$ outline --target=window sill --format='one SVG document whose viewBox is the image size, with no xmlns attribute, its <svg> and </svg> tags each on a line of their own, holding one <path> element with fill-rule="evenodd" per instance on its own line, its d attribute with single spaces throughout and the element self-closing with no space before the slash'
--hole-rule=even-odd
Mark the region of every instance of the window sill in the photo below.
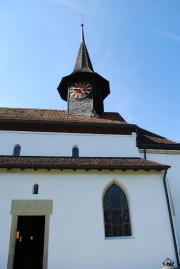
<svg viewBox="0 0 180 269">
<path fill-rule="evenodd" d="M 124 240 L 127 239 L 125 240 L 131 239 L 135 239 L 135 237 L 133 236 L 116 236 L 114 237 L 106 237 L 103 239 L 108 240 Z"/>
</svg>

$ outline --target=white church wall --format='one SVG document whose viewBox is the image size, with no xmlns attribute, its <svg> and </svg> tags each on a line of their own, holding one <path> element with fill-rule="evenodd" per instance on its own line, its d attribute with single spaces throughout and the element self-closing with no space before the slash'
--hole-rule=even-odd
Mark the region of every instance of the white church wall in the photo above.
<svg viewBox="0 0 180 269">
<path fill-rule="evenodd" d="M 134 172 L 78 171 L 74 172 L 69 170 L 65 171 L 21 170 L 13 170 L 8 171 L 2 168 L 0 175 L 1 192 L 0 199 L 0 211 L 3 218 L 0 219 L 1 231 L 1 239 L 3 236 L 3 244 L 0 244 L 0 269 L 6 268 L 10 234 L 11 218 L 10 212 L 12 199 L 19 200 L 49 199 L 53 200 L 53 212 L 50 218 L 49 245 L 49 264 L 48 268 L 53 269 L 61 268 L 68 269 L 90 269 L 94 268 L 103 269 L 119 269 L 119 266 L 124 269 L 153 269 L 160 268 L 162 260 L 168 257 L 175 260 L 169 220 L 163 185 L 163 173 L 141 172 Z M 117 182 L 124 189 L 128 196 L 132 228 L 132 236 L 128 237 L 110 238 L 105 238 L 104 233 L 103 209 L 102 202 L 104 190 L 113 181 Z M 35 183 L 39 184 L 39 195 L 32 194 L 32 188 Z"/>
<path fill-rule="evenodd" d="M 79 152 L 80 157 L 119 157 L 117 156 L 126 157 L 135 157 L 140 155 L 136 147 L 136 143 L 135 134 L 129 135 L 117 135 L 95 134 L 84 134 L 52 133 L 28 132 L 2 131 L 0 133 L 1 148 L 0 146 L 0 155 L 12 155 L 13 153 L 14 146 L 18 144 L 21 146 L 21 155 L 32 156 L 72 156 L 72 146 L 78 146 Z"/>
<path fill-rule="evenodd" d="M 165 150 L 167 151 L 148 150 L 147 157 L 148 160 L 152 160 L 160 163 L 167 164 L 172 167 L 168 170 L 167 176 L 170 188 L 170 191 L 174 209 L 175 216 L 174 214 L 174 219 L 176 230 L 179 247 L 180 249 L 180 197 L 179 193 L 180 187 L 180 169 L 179 171 L 180 165 L 180 151 L 171 151 Z"/>
</svg>

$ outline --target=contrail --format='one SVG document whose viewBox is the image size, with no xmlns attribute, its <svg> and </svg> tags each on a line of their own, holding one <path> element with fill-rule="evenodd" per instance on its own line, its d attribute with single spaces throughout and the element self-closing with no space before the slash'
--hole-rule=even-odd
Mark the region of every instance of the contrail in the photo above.
<svg viewBox="0 0 180 269">
<path fill-rule="evenodd" d="M 146 108 L 146 109 L 150 109 L 164 105 L 170 103 L 179 99 L 180 99 L 180 97 L 176 97 L 176 98 L 171 99 L 161 103 L 156 104 Z"/>
</svg>

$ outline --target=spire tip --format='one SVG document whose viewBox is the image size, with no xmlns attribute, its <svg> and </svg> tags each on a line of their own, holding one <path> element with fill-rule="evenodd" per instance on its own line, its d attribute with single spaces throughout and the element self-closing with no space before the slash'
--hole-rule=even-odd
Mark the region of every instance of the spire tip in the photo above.
<svg viewBox="0 0 180 269">
<path fill-rule="evenodd" d="M 83 25 L 84 27 L 83 21 L 83 17 L 81 13 L 81 42 L 84 42 L 84 38 Z"/>
</svg>

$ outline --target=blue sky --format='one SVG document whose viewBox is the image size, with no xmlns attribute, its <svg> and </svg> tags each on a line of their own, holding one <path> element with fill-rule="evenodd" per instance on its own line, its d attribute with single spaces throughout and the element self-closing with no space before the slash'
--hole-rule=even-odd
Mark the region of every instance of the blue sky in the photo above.
<svg viewBox="0 0 180 269">
<path fill-rule="evenodd" d="M 85 39 L 92 63 L 95 71 L 110 81 L 111 93 L 105 101 L 105 111 L 111 111 L 118 112 L 129 122 L 176 141 L 180 141 L 180 26 L 180 0 L 93 0 L 89 1 L 75 0 L 0 0 L 0 107 L 13 107 L 59 109 L 66 109 L 67 105 L 58 95 L 57 87 L 62 77 L 71 73 L 73 69 L 80 44 L 80 35 L 81 13 L 83 14 Z"/>
</svg>

